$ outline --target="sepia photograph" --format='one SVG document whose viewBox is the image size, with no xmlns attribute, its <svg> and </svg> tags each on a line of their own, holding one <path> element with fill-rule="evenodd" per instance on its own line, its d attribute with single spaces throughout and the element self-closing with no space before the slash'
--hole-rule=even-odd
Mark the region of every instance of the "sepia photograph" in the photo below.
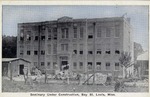
<svg viewBox="0 0 150 97">
<path fill-rule="evenodd" d="M 2 69 L 1 73 L 2 87 L 2 93 L 37 92 L 60 92 L 58 93 L 67 92 L 75 93 L 78 92 L 98 92 L 129 93 L 149 93 L 149 20 L 149 6 L 145 5 L 74 5 L 2 5 Z M 70 94 L 59 95 L 62 96 L 67 96 Z"/>
</svg>

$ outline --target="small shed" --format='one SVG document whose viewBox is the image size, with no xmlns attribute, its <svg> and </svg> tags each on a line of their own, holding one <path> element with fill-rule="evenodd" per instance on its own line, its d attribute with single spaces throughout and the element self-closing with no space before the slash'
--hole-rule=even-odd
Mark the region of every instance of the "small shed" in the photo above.
<svg viewBox="0 0 150 97">
<path fill-rule="evenodd" d="M 147 51 L 143 53 L 137 57 L 137 64 L 139 67 L 138 72 L 139 70 L 139 77 L 142 78 L 148 78 L 149 76 L 149 55 L 148 51 Z"/>
<path fill-rule="evenodd" d="M 14 77 L 19 75 L 23 75 L 24 74 L 23 70 L 25 69 L 28 70 L 29 75 L 30 73 L 30 66 L 31 62 L 27 60 L 20 58 L 2 58 L 2 76 L 6 76 L 11 78 L 11 80 L 13 76 Z"/>
</svg>

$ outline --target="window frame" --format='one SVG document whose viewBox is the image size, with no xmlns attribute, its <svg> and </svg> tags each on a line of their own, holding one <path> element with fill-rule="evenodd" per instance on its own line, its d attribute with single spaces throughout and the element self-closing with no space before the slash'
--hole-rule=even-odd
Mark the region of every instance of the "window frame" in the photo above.
<svg viewBox="0 0 150 97">
<path fill-rule="evenodd" d="M 61 28 L 61 39 L 68 39 L 69 37 L 69 28 Z"/>
<path fill-rule="evenodd" d="M 100 62 L 96 62 L 96 69 L 99 70 L 101 70 L 102 63 Z M 99 65 L 97 64 L 100 63 L 100 67 L 98 68 Z M 101 69 L 99 69 L 99 68 L 100 68 Z"/>
<path fill-rule="evenodd" d="M 120 70 L 120 66 L 119 62 L 115 62 L 115 70 L 118 71 Z M 119 67 L 116 66 L 117 64 L 118 66 Z M 118 68 L 118 69 L 117 70 L 117 68 Z"/>
<path fill-rule="evenodd" d="M 102 36 L 102 29 L 103 28 L 99 27 L 97 29 L 97 35 L 96 33 L 97 38 L 101 38 Z M 99 37 L 99 35 L 100 35 L 100 36 Z"/>
<path fill-rule="evenodd" d="M 31 51 L 29 50 L 27 50 L 27 55 L 31 55 Z"/>
<path fill-rule="evenodd" d="M 89 34 L 91 35 L 88 35 L 88 39 L 93 39 L 93 35 Z M 91 38 L 89 37 L 92 36 Z"/>
<path fill-rule="evenodd" d="M 41 35 L 41 40 L 44 41 L 45 41 L 45 35 Z"/>
<path fill-rule="evenodd" d="M 41 50 L 41 55 L 45 55 L 45 50 Z"/>
<path fill-rule="evenodd" d="M 22 50 L 20 50 L 20 55 L 23 55 L 24 53 L 24 51 Z"/>
<path fill-rule="evenodd" d="M 73 62 L 73 69 L 76 70 L 77 70 L 77 62 Z"/>
<path fill-rule="evenodd" d="M 88 55 L 93 55 L 93 51 L 92 50 L 88 50 Z M 91 52 L 91 53 L 90 54 L 90 52 Z"/>
<path fill-rule="evenodd" d="M 38 38 L 40 37 L 36 36 L 34 37 L 34 41 L 38 41 Z"/>
<path fill-rule="evenodd" d="M 83 50 L 80 50 L 79 53 L 81 55 L 83 55 Z M 81 52 L 82 52 L 82 53 L 81 54 Z"/>
<path fill-rule="evenodd" d="M 83 62 L 79 62 L 79 67 L 81 71 L 83 69 Z M 82 64 L 81 63 L 82 63 Z M 81 65 L 82 65 L 82 66 Z"/>
<path fill-rule="evenodd" d="M 53 45 L 53 54 L 57 54 L 57 44 L 55 42 Z"/>
<path fill-rule="evenodd" d="M 77 50 L 75 48 L 73 51 L 73 55 L 76 55 L 77 54 Z"/>
<path fill-rule="evenodd" d="M 112 29 L 108 28 L 106 30 L 106 35 L 105 36 L 106 38 L 110 38 L 111 36 L 111 30 Z"/>
<path fill-rule="evenodd" d="M 110 62 L 106 62 L 105 67 L 106 65 L 106 70 L 110 70 L 111 69 L 110 66 Z"/>
<path fill-rule="evenodd" d="M 116 49 L 115 52 L 116 55 L 120 55 L 120 50 Z"/>
<path fill-rule="evenodd" d="M 78 33 L 77 35 L 78 30 L 77 32 L 77 27 L 74 27 L 73 30 L 73 38 L 76 39 L 78 38 Z"/>
<path fill-rule="evenodd" d="M 84 27 L 80 27 L 80 39 L 83 39 L 84 35 Z M 81 38 L 81 36 L 82 36 L 82 37 Z"/>
<path fill-rule="evenodd" d="M 120 30 L 117 26 L 115 29 L 115 36 L 114 34 L 115 38 L 119 38 L 121 33 L 120 34 Z M 117 35 L 118 35 L 118 36 L 117 37 Z"/>
<path fill-rule="evenodd" d="M 45 62 L 41 62 L 41 66 L 44 67 L 45 66 Z"/>
<path fill-rule="evenodd" d="M 97 55 L 101 55 L 102 54 L 102 50 L 101 49 L 97 49 L 96 52 Z M 99 54 L 99 52 L 100 52 L 100 53 Z"/>
<path fill-rule="evenodd" d="M 61 51 L 68 51 L 69 49 L 69 45 L 67 44 L 61 44 Z"/>
<path fill-rule="evenodd" d="M 47 62 L 47 65 L 48 69 L 51 69 L 51 62 Z"/>
<path fill-rule="evenodd" d="M 87 62 L 87 64 L 88 70 L 92 70 L 93 68 L 93 62 Z M 89 68 L 89 66 L 90 66 L 90 67 Z"/>
<path fill-rule="evenodd" d="M 36 50 L 34 50 L 34 55 L 38 55 L 38 51 Z"/>
</svg>

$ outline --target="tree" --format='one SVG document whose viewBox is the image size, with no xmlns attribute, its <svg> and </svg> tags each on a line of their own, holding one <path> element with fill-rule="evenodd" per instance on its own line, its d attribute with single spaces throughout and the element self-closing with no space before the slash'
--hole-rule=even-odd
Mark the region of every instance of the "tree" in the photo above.
<svg viewBox="0 0 150 97">
<path fill-rule="evenodd" d="M 144 51 L 141 44 L 134 42 L 134 59 L 136 60 L 138 56 L 139 55 L 143 53 Z"/>
<path fill-rule="evenodd" d="M 130 53 L 126 52 L 122 52 L 120 58 L 119 59 L 120 63 L 124 70 L 125 76 L 126 79 L 127 77 L 127 67 L 129 66 L 131 61 L 131 57 Z"/>
<path fill-rule="evenodd" d="M 143 48 L 142 48 L 141 44 L 134 42 L 134 61 L 136 62 L 137 61 L 137 57 L 144 52 Z M 140 75 L 139 69 L 140 65 L 136 63 L 134 65 L 134 72 L 136 72 L 138 78 Z"/>
<path fill-rule="evenodd" d="M 16 51 L 17 47 L 17 37 L 15 36 L 4 36 L 6 35 L 2 36 L 2 57 L 5 58 L 12 58 L 16 57 L 16 53 L 17 49 Z"/>
</svg>

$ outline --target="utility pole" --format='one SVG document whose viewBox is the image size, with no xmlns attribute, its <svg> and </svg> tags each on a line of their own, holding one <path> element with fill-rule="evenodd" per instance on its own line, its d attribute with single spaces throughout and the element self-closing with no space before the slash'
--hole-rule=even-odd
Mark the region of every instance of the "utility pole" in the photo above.
<svg viewBox="0 0 150 97">
<path fill-rule="evenodd" d="M 93 67 L 93 75 L 94 73 L 93 78 L 93 84 L 95 84 L 95 38 L 96 28 L 95 24 L 96 25 L 95 21 L 93 24 L 94 28 L 93 26 L 93 39 L 94 37 L 93 43 L 94 47 L 93 45 L 93 53 L 94 51 L 93 56 L 93 64 L 94 62 Z"/>
</svg>

